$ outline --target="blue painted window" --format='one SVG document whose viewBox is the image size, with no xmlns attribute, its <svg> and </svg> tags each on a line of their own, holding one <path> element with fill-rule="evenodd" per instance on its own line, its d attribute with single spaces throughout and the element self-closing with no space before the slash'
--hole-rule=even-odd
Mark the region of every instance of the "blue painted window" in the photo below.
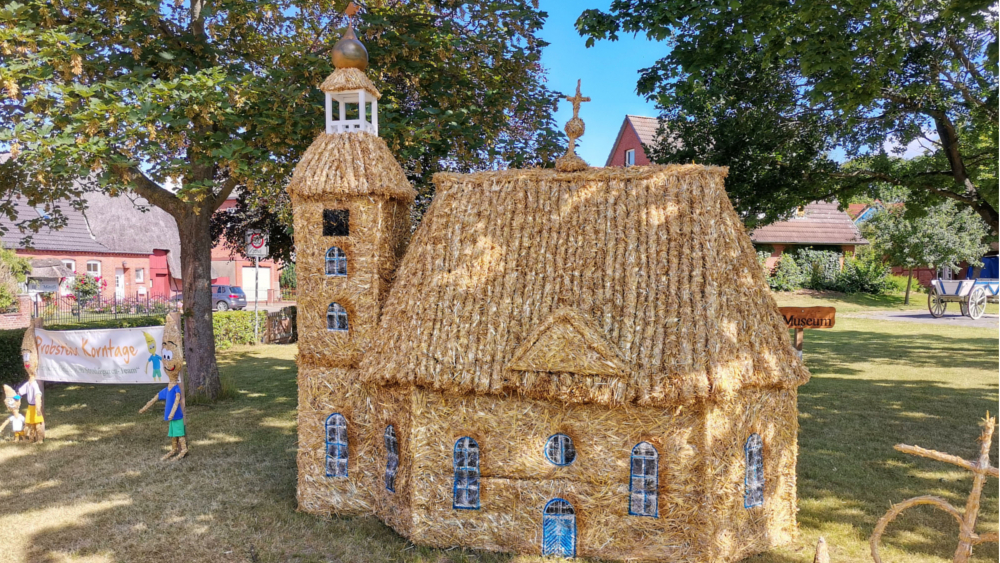
<svg viewBox="0 0 1000 563">
<path fill-rule="evenodd" d="M 576 459 L 576 452 L 571 438 L 564 434 L 555 434 L 549 438 L 546 444 L 544 453 L 546 458 L 552 463 L 558 466 L 564 466 L 569 465 Z"/>
<path fill-rule="evenodd" d="M 456 442 L 454 448 L 454 491 L 453 508 L 474 510 L 480 508 L 480 499 L 479 490 L 480 480 L 479 457 L 480 453 L 478 443 L 470 437 L 463 437 Z"/>
<path fill-rule="evenodd" d="M 348 444 L 347 425 L 345 417 L 338 413 L 333 413 L 326 420 L 326 477 L 344 478 L 348 477 Z"/>
<path fill-rule="evenodd" d="M 658 517 L 658 453 L 654 446 L 647 442 L 641 442 L 633 448 L 631 456 L 630 483 L 630 500 L 629 515 Z"/>
<path fill-rule="evenodd" d="M 569 502 L 560 498 L 556 498 L 547 503 L 543 511 L 543 539 L 542 556 L 575 557 L 576 549 L 576 530 L 575 511 Z"/>
<path fill-rule="evenodd" d="M 345 253 L 338 246 L 333 246 L 328 249 L 325 259 L 325 274 L 328 276 L 347 276 L 347 259 Z"/>
<path fill-rule="evenodd" d="M 385 489 L 391 492 L 395 492 L 395 480 L 399 462 L 399 448 L 396 434 L 393 426 L 389 425 L 385 430 L 384 441 L 387 454 L 385 474 Z"/>
<path fill-rule="evenodd" d="M 348 332 L 348 314 L 345 308 L 337 303 L 331 303 L 328 308 L 327 317 L 327 325 L 328 331 L 335 331 Z"/>
<path fill-rule="evenodd" d="M 759 434 L 753 432 L 745 443 L 745 486 L 744 505 L 746 509 L 762 505 L 764 500 L 764 487 L 765 483 L 763 463 L 763 443 Z"/>
</svg>

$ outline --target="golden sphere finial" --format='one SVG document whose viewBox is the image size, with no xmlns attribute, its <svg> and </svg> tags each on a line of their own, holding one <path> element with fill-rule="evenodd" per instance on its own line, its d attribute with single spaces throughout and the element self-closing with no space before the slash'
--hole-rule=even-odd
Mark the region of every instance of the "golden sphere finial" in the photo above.
<svg viewBox="0 0 1000 563">
<path fill-rule="evenodd" d="M 336 68 L 356 68 L 363 71 L 367 69 L 368 63 L 368 54 L 366 48 L 358 39 L 353 28 L 353 17 L 357 10 L 357 5 L 351 2 L 346 11 L 349 17 L 347 30 L 345 31 L 344 35 L 335 45 L 333 49 L 332 56 L 333 62 Z"/>
</svg>

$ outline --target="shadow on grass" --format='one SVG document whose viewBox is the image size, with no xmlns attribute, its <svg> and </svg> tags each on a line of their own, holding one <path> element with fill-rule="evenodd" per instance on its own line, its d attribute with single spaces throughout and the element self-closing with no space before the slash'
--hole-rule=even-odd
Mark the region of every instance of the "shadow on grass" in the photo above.
<svg viewBox="0 0 1000 563">
<path fill-rule="evenodd" d="M 908 333 L 873 332 L 857 330 L 842 330 L 836 327 L 830 330 L 808 330 L 803 345 L 810 371 L 830 375 L 850 375 L 861 373 L 857 367 L 859 360 L 869 363 L 882 363 L 900 367 L 940 367 L 981 369 L 986 365 L 996 362 L 997 338 L 963 337 L 943 335 L 934 331 L 934 327 L 922 327 L 926 332 Z"/>
<path fill-rule="evenodd" d="M 289 351 L 272 347 L 271 352 L 237 350 L 220 355 L 220 369 L 236 378 L 239 395 L 235 400 L 189 407 L 188 420 L 193 447 L 190 458 L 174 464 L 158 462 L 168 443 L 161 402 L 153 412 L 138 416 L 137 411 L 161 386 L 102 387 L 77 385 L 54 388 L 48 394 L 50 439 L 40 447 L 0 443 L 0 537 L 13 562 L 54 563 L 73 557 L 92 563 L 160 561 L 351 562 L 509 561 L 511 556 L 458 550 L 445 551 L 413 546 L 373 518 L 321 518 L 296 512 L 295 364 Z M 978 419 L 997 403 L 996 388 L 953 388 L 939 382 L 818 376 L 800 390 L 799 520 L 806 537 L 825 529 L 847 527 L 856 550 L 891 502 L 922 494 L 937 494 L 962 507 L 972 481 L 958 468 L 897 453 L 891 447 L 902 441 L 968 457 L 975 455 Z M 954 547 L 954 527 L 947 517 L 918 510 L 894 525 L 886 542 L 919 557 L 948 555 Z M 794 546 L 749 559 L 774 563 L 808 562 L 813 558 L 810 544 Z M 997 522 L 997 480 L 990 480 L 983 498 L 983 529 Z M 821 332 L 827 349 L 841 347 L 848 356 L 860 333 Z M 809 360 L 814 372 L 836 373 L 836 360 Z M 927 344 L 922 336 L 903 343 L 914 353 Z M 870 354 L 889 361 L 876 347 L 863 347 L 855 358 Z M 979 339 L 955 339 L 973 350 L 982 345 Z M 831 545 L 835 562 L 852 560 L 836 553 L 841 546 Z M 983 545 L 977 553 L 981 559 L 991 547 Z M 911 360 L 923 365 L 935 356 Z"/>
</svg>

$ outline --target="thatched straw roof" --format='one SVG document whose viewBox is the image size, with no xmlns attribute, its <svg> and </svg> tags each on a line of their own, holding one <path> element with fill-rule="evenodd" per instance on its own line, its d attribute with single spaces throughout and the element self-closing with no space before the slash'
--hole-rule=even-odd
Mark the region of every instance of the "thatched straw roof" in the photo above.
<svg viewBox="0 0 1000 563">
<path fill-rule="evenodd" d="M 323 92 L 334 93 L 353 90 L 364 90 L 373 96 L 377 100 L 382 96 L 375 86 L 367 77 L 364 71 L 356 68 L 338 68 L 321 83 L 320 88 Z"/>
<path fill-rule="evenodd" d="M 790 346 L 787 329 L 763 278 L 751 243 L 724 190 L 725 168 L 688 165 L 596 169 L 564 173 L 548 170 L 518 170 L 436 175 L 437 193 L 401 264 L 381 317 L 377 338 L 363 360 L 361 378 L 371 383 L 409 384 L 461 393 L 520 393 L 546 399 L 581 403 L 665 405 L 730 396 L 749 387 L 796 387 L 809 377 Z"/>
<path fill-rule="evenodd" d="M 306 151 L 297 165 L 287 189 L 290 195 L 307 198 L 334 194 L 345 195 L 379 195 L 406 201 L 413 201 L 416 194 L 407 180 L 403 171 L 382 139 L 367 132 L 332 134 L 321 133 Z"/>
</svg>

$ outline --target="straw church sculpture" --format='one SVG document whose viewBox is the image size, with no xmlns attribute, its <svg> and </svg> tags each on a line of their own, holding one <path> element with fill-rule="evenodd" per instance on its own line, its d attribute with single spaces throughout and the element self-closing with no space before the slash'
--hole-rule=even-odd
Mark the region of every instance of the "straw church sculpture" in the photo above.
<svg viewBox="0 0 1000 563">
<path fill-rule="evenodd" d="M 293 207 L 299 282 L 298 504 L 301 510 L 317 514 L 376 515 L 401 534 L 420 544 L 573 557 L 694 562 L 734 561 L 790 540 L 796 532 L 797 389 L 809 374 L 793 353 L 784 323 L 764 281 L 750 241 L 723 188 L 727 168 L 693 165 L 590 169 L 571 149 L 584 124 L 570 128 L 571 147 L 556 168 L 437 174 L 434 200 L 410 242 L 410 209 L 415 193 L 378 131 L 377 104 L 380 94 L 366 75 L 367 53 L 350 28 L 334 50 L 335 72 L 321 84 L 326 97 L 326 127 L 303 156 L 288 187 Z"/>
</svg>

